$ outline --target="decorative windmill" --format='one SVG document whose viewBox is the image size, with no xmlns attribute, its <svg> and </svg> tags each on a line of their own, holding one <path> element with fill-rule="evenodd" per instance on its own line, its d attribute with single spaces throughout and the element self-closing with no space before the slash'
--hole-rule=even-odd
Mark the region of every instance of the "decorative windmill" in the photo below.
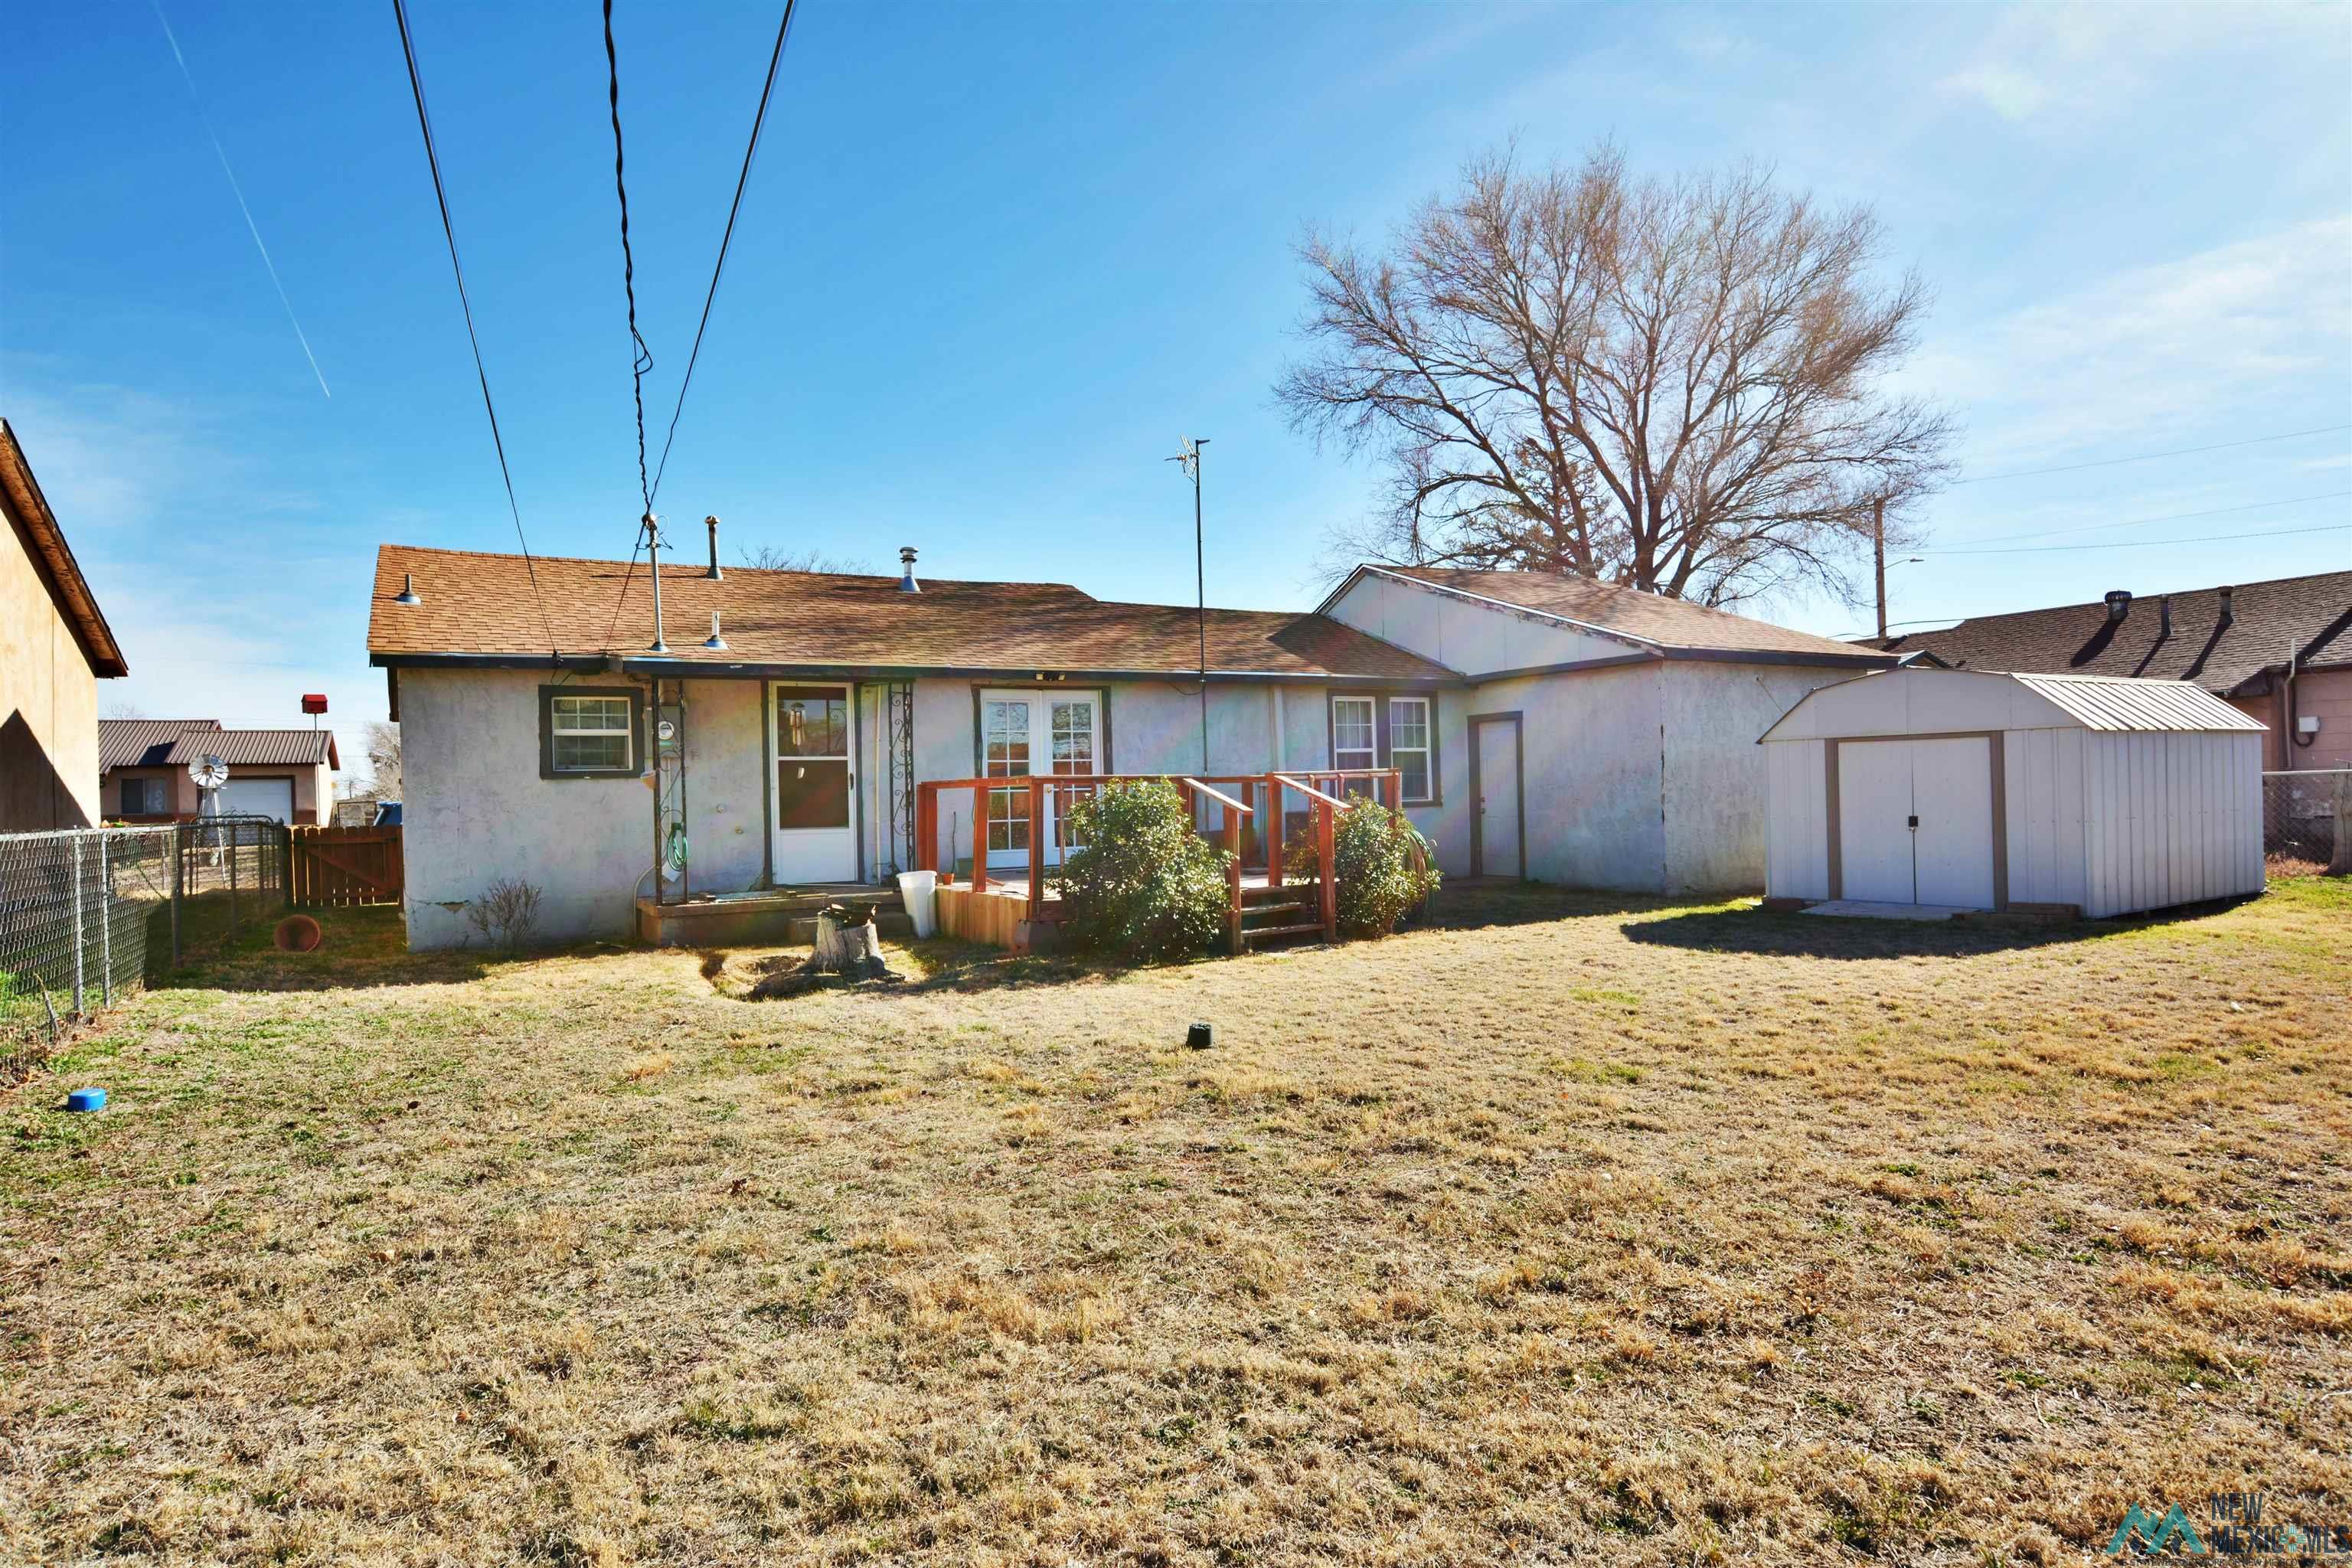
<svg viewBox="0 0 2352 1568">
<path fill-rule="evenodd" d="M 188 766 L 189 775 L 200 791 L 200 819 L 210 818 L 216 823 L 220 814 L 220 792 L 229 779 L 229 766 L 217 755 L 209 753 L 193 760 Z M 220 836 L 215 826 L 212 847 L 215 865 L 218 863 L 222 847 Z"/>
</svg>

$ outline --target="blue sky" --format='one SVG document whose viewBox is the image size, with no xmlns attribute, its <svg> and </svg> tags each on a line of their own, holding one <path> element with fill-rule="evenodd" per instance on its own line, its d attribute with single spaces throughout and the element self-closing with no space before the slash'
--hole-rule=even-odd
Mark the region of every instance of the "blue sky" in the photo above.
<svg viewBox="0 0 2352 1568">
<path fill-rule="evenodd" d="M 685 547 L 716 511 L 732 541 L 816 547 L 887 568 L 912 542 L 929 575 L 1062 579 L 1105 597 L 1191 601 L 1190 499 L 1167 456 L 1182 434 L 1206 435 L 1210 597 L 1244 607 L 1309 605 L 1322 529 L 1367 505 L 1376 476 L 1290 432 L 1269 401 L 1304 299 L 1291 245 L 1309 219 L 1373 240 L 1472 156 L 1514 137 L 1527 160 L 1569 159 L 1612 135 L 1644 172 L 1769 161 L 1788 184 L 1877 206 L 1895 264 L 1919 268 L 1937 304 L 1905 383 L 1955 409 L 1969 479 L 2352 423 L 2352 7 L 1580 7 L 1538 5 L 907 6 L 804 0 L 660 506 Z M 498 550 L 514 547 L 387 6 L 165 7 L 331 395 L 321 395 L 150 7 L 131 4 L 17 10 L 0 100 L 12 188 L 0 242 L 0 398 L 126 646 L 134 672 L 101 701 L 249 723 L 299 723 L 298 693 L 325 689 L 346 734 L 384 707 L 363 648 L 370 561 L 380 540 Z M 591 4 L 495 8 L 416 0 L 411 15 L 525 526 L 539 552 L 625 556 L 639 508 L 601 32 Z M 1897 621 L 2352 566 L 2352 534 L 2336 531 L 2144 549 L 2114 543 L 2342 524 L 2352 517 L 2352 429 L 2194 456 L 1957 487 L 1930 506 L 1936 546 L 2096 544 L 2045 553 L 1943 554 L 1893 574 Z M 650 421 L 667 421 L 774 28 L 772 10 L 620 1 L 617 28 Z M 1791 603 L 1774 618 L 1835 635 L 1864 622 L 1835 604 Z"/>
</svg>

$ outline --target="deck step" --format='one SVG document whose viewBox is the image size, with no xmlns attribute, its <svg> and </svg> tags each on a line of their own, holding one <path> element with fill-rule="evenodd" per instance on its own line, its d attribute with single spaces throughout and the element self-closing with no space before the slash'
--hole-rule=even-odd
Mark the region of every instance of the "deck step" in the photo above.
<svg viewBox="0 0 2352 1568">
<path fill-rule="evenodd" d="M 1255 928 L 1244 927 L 1243 934 L 1246 943 L 1268 938 L 1281 938 L 1304 935 L 1323 936 L 1324 929 L 1319 922 Z"/>
<path fill-rule="evenodd" d="M 1246 930 L 1248 921 L 1255 917 L 1281 917 L 1311 913 L 1312 906 L 1303 901 L 1244 905 L 1243 915 Z"/>
</svg>

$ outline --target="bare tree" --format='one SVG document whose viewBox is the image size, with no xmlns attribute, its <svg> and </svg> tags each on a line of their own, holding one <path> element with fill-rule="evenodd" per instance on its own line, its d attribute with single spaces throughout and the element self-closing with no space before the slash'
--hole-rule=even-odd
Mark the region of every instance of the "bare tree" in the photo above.
<svg viewBox="0 0 2352 1568">
<path fill-rule="evenodd" d="M 111 721 L 138 720 L 149 717 L 139 703 L 129 700 L 118 699 L 107 702 L 101 710 L 100 717 Z"/>
<path fill-rule="evenodd" d="M 402 735 L 397 722 L 370 721 L 362 726 L 362 740 L 373 774 L 373 792 L 375 797 L 385 800 L 404 799 L 402 785 Z"/>
<path fill-rule="evenodd" d="M 775 545 L 761 545 L 756 548 L 746 546 L 740 549 L 741 564 L 751 569 L 844 574 L 873 574 L 870 563 L 860 560 L 825 555 L 814 547 L 791 552 Z"/>
<path fill-rule="evenodd" d="M 1288 370 L 1276 390 L 1295 427 L 1384 458 L 1392 491 L 1384 513 L 1328 540 L 1334 558 L 1566 572 L 1719 605 L 1811 586 L 1853 600 L 1853 563 L 1867 557 L 1874 500 L 1886 501 L 1891 542 L 1907 542 L 1906 507 L 1946 478 L 1952 424 L 1937 408 L 1888 392 L 1884 381 L 1911 350 L 1927 300 L 1917 277 L 1874 282 L 1883 234 L 1868 208 L 1825 210 L 1807 195 L 1780 194 L 1760 168 L 1663 182 L 1630 179 L 1618 150 L 1604 144 L 1577 167 L 1523 173 L 1507 152 L 1469 163 L 1454 194 L 1423 205 L 1380 256 L 1310 231 L 1300 247 L 1313 298 L 1302 327 L 1312 354 Z"/>
</svg>

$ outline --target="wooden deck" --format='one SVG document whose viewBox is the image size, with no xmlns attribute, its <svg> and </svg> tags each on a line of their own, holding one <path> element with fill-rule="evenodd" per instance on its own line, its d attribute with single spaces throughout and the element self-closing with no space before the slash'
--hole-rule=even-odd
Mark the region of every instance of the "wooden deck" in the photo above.
<svg viewBox="0 0 2352 1568">
<path fill-rule="evenodd" d="M 636 900 L 638 938 L 658 946 L 716 947 L 796 942 L 813 941 L 816 913 L 831 903 L 873 908 L 885 935 L 902 936 L 912 932 L 896 886 L 837 883 L 815 884 L 718 896 L 699 895 L 681 903 L 659 904 L 646 897 Z"/>
<path fill-rule="evenodd" d="M 1058 940 L 1049 929 L 1060 925 L 1062 900 L 1050 885 L 1034 900 L 1028 876 L 1016 872 L 1008 877 L 993 876 L 984 888 L 975 889 L 970 882 L 941 883 L 936 896 L 941 934 L 1018 952 L 1040 951 Z M 1242 948 L 1247 950 L 1292 940 L 1327 935 L 1318 910 L 1318 888 L 1314 882 L 1274 884 L 1263 869 L 1244 872 L 1239 882 Z"/>
</svg>

